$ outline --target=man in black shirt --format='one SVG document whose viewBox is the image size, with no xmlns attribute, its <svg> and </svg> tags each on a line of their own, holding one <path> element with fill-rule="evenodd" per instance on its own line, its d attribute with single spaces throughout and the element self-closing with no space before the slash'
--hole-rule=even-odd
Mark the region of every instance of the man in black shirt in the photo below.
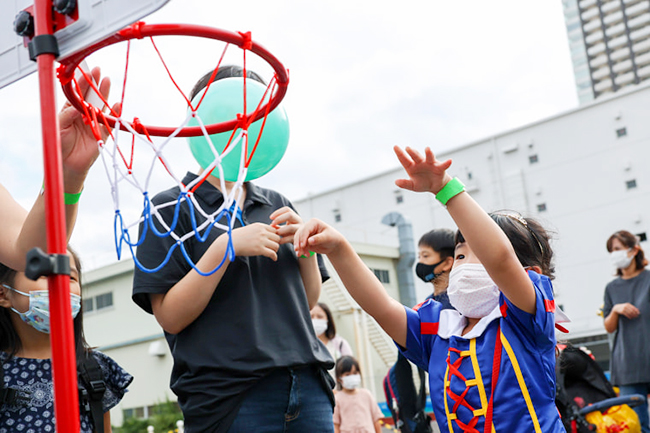
<svg viewBox="0 0 650 433">
<path fill-rule="evenodd" d="M 183 241 L 183 248 L 192 261 L 204 272 L 213 269 L 225 258 L 223 265 L 211 276 L 200 276 L 187 261 L 172 236 L 158 237 L 149 229 L 142 243 L 137 248 L 137 258 L 145 268 L 155 268 L 163 262 L 169 250 L 173 249 L 168 263 L 156 273 L 146 273 L 137 268 L 134 276 L 133 299 L 143 310 L 154 314 L 163 328 L 174 359 L 171 387 L 176 394 L 185 418 L 185 428 L 188 433 L 257 431 L 316 432 L 333 432 L 330 375 L 325 371 L 334 364 L 326 348 L 316 337 L 311 323 L 310 310 L 320 297 L 321 283 L 328 278 L 320 256 L 297 258 L 292 246 L 293 234 L 302 222 L 289 201 L 279 193 L 245 182 L 241 199 L 242 212 L 232 231 L 232 241 L 236 255 L 232 261 L 227 256 L 228 234 L 216 226 L 212 227 L 204 243 L 195 235 Z M 219 179 L 210 176 L 192 193 L 196 202 L 209 214 L 219 208 L 224 200 Z M 185 201 L 179 201 L 177 225 L 173 231 L 180 236 L 192 231 L 192 212 L 198 226 L 206 220 Z M 158 194 L 152 201 L 154 205 L 175 201 L 182 192 L 176 187 Z M 157 209 L 168 225 L 174 219 L 175 205 Z M 183 185 L 189 185 L 197 177 L 189 172 L 183 180 Z M 151 218 L 159 231 L 165 231 L 155 218 Z"/>
</svg>

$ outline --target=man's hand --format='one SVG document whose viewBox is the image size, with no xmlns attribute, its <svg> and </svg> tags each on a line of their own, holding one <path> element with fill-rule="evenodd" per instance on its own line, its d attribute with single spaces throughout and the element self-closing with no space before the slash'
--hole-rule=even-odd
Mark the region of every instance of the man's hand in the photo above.
<svg viewBox="0 0 650 433">
<path fill-rule="evenodd" d="M 276 229 L 272 226 L 260 223 L 255 223 L 246 226 L 237 228 L 232 231 L 232 240 L 236 255 L 241 256 L 264 256 L 276 261 L 281 238 L 276 232 Z"/>
<path fill-rule="evenodd" d="M 294 239 L 294 235 L 303 222 L 299 215 L 294 210 L 287 206 L 285 206 L 275 211 L 270 215 L 272 227 L 276 228 L 276 233 L 281 237 L 280 244 L 293 243 Z"/>
</svg>

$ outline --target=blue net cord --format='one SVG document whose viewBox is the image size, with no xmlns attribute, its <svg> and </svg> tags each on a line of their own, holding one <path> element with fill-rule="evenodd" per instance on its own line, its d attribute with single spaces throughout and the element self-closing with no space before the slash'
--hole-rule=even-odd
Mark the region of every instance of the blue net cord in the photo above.
<svg viewBox="0 0 650 433">
<path fill-rule="evenodd" d="M 121 258 L 123 244 L 128 246 L 135 264 L 143 273 L 155 273 L 167 265 L 175 249 L 179 247 L 184 258 L 199 275 L 206 276 L 212 275 L 222 267 L 227 259 L 233 261 L 235 257 L 235 251 L 232 239 L 233 216 L 244 226 L 241 208 L 237 206 L 237 202 L 233 202 L 229 209 L 224 209 L 219 212 L 213 222 L 206 227 L 205 231 L 201 233 L 196 221 L 194 205 L 186 191 L 181 191 L 176 201 L 172 222 L 167 231 L 161 231 L 156 228 L 151 213 L 151 203 L 147 193 L 144 193 L 144 210 L 142 216 L 142 228 L 140 236 L 135 242 L 131 241 L 129 230 L 125 226 L 122 215 L 119 209 L 115 211 L 114 226 L 115 246 L 118 258 Z M 227 246 L 221 262 L 208 272 L 201 271 L 196 265 L 186 251 L 183 240 L 173 234 L 178 222 L 180 207 L 183 202 L 187 202 L 190 212 L 192 232 L 199 242 L 206 242 L 212 229 L 225 217 L 227 221 L 227 230 L 223 235 L 229 236 Z M 167 237 L 171 236 L 175 238 L 175 243 L 171 245 L 163 261 L 158 265 L 152 268 L 147 268 L 137 258 L 134 248 L 142 244 L 149 231 L 157 237 Z"/>
</svg>

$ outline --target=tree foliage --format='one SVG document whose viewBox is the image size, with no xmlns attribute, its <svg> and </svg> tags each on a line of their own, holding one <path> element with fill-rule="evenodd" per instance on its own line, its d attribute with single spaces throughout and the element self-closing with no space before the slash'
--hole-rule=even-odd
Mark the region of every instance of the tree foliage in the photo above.
<svg viewBox="0 0 650 433">
<path fill-rule="evenodd" d="M 183 419 L 182 413 L 179 408 L 176 402 L 171 401 L 168 399 L 164 402 L 159 403 L 154 406 L 149 418 L 144 419 L 140 419 L 133 417 L 125 419 L 121 427 L 113 427 L 113 433 L 146 433 L 148 425 L 154 426 L 154 433 L 163 433 L 176 432 L 176 422 Z"/>
</svg>

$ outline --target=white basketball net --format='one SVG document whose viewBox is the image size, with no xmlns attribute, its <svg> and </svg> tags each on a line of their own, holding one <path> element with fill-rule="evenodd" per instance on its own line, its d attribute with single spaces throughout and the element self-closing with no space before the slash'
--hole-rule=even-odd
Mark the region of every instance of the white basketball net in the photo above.
<svg viewBox="0 0 650 433">
<path fill-rule="evenodd" d="M 238 218 L 242 222 L 240 205 L 249 163 L 254 153 L 257 143 L 253 143 L 249 153 L 248 128 L 251 122 L 239 122 L 223 152 L 219 155 L 197 111 L 203 98 L 194 106 L 181 90 L 172 77 L 152 38 L 150 38 L 171 80 L 187 103 L 187 115 L 173 133 L 159 140 L 153 140 L 137 119 L 131 120 L 125 119 L 111 109 L 111 115 L 118 120 L 107 140 L 103 140 L 100 131 L 102 127 L 89 101 L 93 96 L 100 98 L 105 107 L 111 106 L 100 94 L 95 82 L 85 99 L 80 96 L 86 110 L 84 114 L 93 129 L 100 148 L 100 158 L 110 185 L 115 214 L 114 229 L 116 254 L 120 259 L 124 244 L 128 247 L 138 268 L 149 273 L 157 271 L 166 265 L 175 249 L 179 247 L 187 262 L 200 274 L 206 276 L 216 272 L 227 259 L 233 260 L 235 255 L 232 239 L 232 230 Z M 214 161 L 194 180 L 186 186 L 173 170 L 165 155 L 165 149 L 189 123 L 192 118 L 196 119 L 213 153 Z M 193 236 L 204 242 L 214 226 L 227 233 L 229 239 L 227 250 L 221 262 L 213 269 L 206 271 L 199 269 L 185 250 L 184 243 Z M 138 261 L 134 250 L 150 231 L 158 237 L 170 236 L 174 241 L 164 260 L 154 268 L 147 268 Z M 162 166 L 181 191 L 176 199 L 155 205 L 150 201 L 149 190 L 154 169 L 158 164 Z M 216 169 L 220 183 L 220 188 L 224 195 L 223 203 L 213 212 L 204 211 L 193 193 Z M 121 210 L 121 195 L 127 188 L 132 195 L 134 189 L 143 195 L 143 213 L 133 221 L 126 221 Z M 237 181 L 226 189 L 222 160 L 232 152 L 241 152 Z M 193 229 L 186 233 L 177 233 L 178 209 L 185 202 L 193 214 Z M 273 95 L 277 88 L 277 79 L 273 76 L 259 105 L 250 113 L 242 113 L 240 119 L 253 118 Z M 151 152 L 150 160 L 145 163 L 146 170 L 134 170 L 135 151 L 141 147 L 146 148 Z M 159 210 L 175 206 L 174 217 L 171 221 L 164 218 Z M 124 76 L 124 89 L 127 81 L 130 45 L 128 41 L 126 66 Z M 90 83 L 90 75 L 79 66 L 79 77 L 83 76 Z M 214 71 L 219 68 L 228 47 L 227 43 Z M 243 69 L 246 70 L 246 49 L 242 49 L 243 55 Z M 201 215 L 203 222 L 196 224 L 195 214 Z M 79 86 L 75 78 L 76 93 L 80 95 Z M 143 229 L 140 237 L 136 233 L 142 224 Z M 161 232 L 154 222 L 163 228 Z M 125 101 L 123 90 L 121 102 Z M 120 131 L 121 127 L 126 128 L 126 132 Z M 269 111 L 264 114 L 264 122 Z M 260 130 L 258 141 L 262 134 Z"/>
</svg>

